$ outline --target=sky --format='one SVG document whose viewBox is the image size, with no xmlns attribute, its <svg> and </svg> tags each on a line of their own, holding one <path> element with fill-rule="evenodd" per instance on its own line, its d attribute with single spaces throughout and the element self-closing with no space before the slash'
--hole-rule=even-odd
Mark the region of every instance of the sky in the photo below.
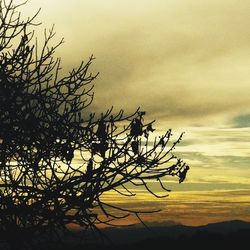
<svg viewBox="0 0 250 250">
<path fill-rule="evenodd" d="M 144 217 L 147 222 L 162 222 L 170 220 L 189 225 L 197 225 L 224 220 L 239 219 L 250 221 L 250 75 L 249 71 L 250 59 L 250 1 L 242 0 L 117 0 L 30 0 L 23 13 L 29 14 L 42 7 L 38 20 L 44 23 L 38 29 L 55 25 L 58 41 L 63 36 L 66 42 L 58 50 L 57 55 L 62 57 L 62 65 L 65 72 L 78 65 L 82 59 L 87 59 L 92 53 L 96 58 L 93 67 L 93 72 L 101 72 L 95 83 L 95 98 L 92 106 L 93 110 L 99 112 L 113 105 L 115 110 L 124 109 L 130 113 L 139 106 L 147 111 L 148 119 L 156 119 L 157 134 L 169 128 L 173 129 L 176 138 L 180 132 L 185 131 L 183 142 L 176 150 L 177 155 L 184 159 L 191 167 L 186 182 L 180 185 L 173 181 L 167 181 L 173 190 L 169 198 L 158 201 L 141 190 L 135 200 L 125 201 L 113 195 L 107 195 L 106 199 L 129 206 L 138 207 L 142 206 L 150 208 L 161 207 L 163 212 Z"/>
</svg>

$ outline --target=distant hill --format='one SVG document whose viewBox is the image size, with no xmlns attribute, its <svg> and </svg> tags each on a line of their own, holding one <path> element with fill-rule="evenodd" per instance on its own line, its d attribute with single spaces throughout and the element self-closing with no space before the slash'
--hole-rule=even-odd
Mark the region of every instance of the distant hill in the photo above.
<svg viewBox="0 0 250 250">
<path fill-rule="evenodd" d="M 248 222 L 237 220 L 232 221 L 228 221 L 216 223 L 208 224 L 208 225 L 193 227 L 195 226 L 186 226 L 172 222 L 171 222 L 149 225 L 149 231 L 147 228 L 143 227 L 116 228 L 109 228 L 104 230 L 105 235 L 113 241 L 113 243 L 118 244 L 137 242 L 148 238 L 152 239 L 161 237 L 166 236 L 173 238 L 177 238 L 181 236 L 190 237 L 199 232 L 219 233 L 223 235 L 226 234 L 233 233 L 237 232 L 241 230 L 250 230 L 250 222 Z"/>
<path fill-rule="evenodd" d="M 166 226 L 160 225 L 154 225 L 149 232 L 149 230 L 141 227 L 121 228 L 113 228 L 105 229 L 104 232 L 111 242 L 105 244 L 101 243 L 97 245 L 89 245 L 88 250 L 96 249 L 123 250 L 135 250 L 144 249 L 159 250 L 169 249 L 178 250 L 183 247 L 190 249 L 197 249 L 201 250 L 206 249 L 216 250 L 214 249 L 226 250 L 233 249 L 238 250 L 245 249 L 249 249 L 250 237 L 250 222 L 246 222 L 238 220 L 229 221 L 205 225 L 196 227 L 180 225 L 179 224 Z"/>
<path fill-rule="evenodd" d="M 228 233 L 238 231 L 244 229 L 250 229 L 250 222 L 247 222 L 239 220 L 231 220 L 233 221 L 228 221 L 216 223 L 212 223 L 204 226 L 201 226 L 197 227 L 197 229 L 202 230 L 206 230 L 214 232 L 223 233 Z"/>
<path fill-rule="evenodd" d="M 82 243 L 78 244 L 78 240 L 74 237 L 66 241 L 67 244 L 45 247 L 46 244 L 37 246 L 37 250 L 108 250 L 159 250 L 163 250 L 167 249 L 172 250 L 179 250 L 183 249 L 198 250 L 214 250 L 218 249 L 223 250 L 228 250 L 232 249 L 237 250 L 245 250 L 249 249 L 250 241 L 250 222 L 246 222 L 238 220 L 234 220 L 195 227 L 176 224 L 172 222 L 162 223 L 152 223 L 149 230 L 141 226 L 121 228 L 109 228 L 102 230 L 102 234 L 106 237 L 100 237 L 100 235 L 93 235 L 89 234 Z"/>
</svg>

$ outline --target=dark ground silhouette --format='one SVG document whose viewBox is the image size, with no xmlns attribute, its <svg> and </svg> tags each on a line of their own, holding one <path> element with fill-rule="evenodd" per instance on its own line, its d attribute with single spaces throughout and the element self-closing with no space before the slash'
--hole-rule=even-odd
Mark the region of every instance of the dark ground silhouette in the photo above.
<svg viewBox="0 0 250 250">
<path fill-rule="evenodd" d="M 111 242 L 105 241 L 101 242 L 100 238 L 96 238 L 93 243 L 74 245 L 73 240 L 64 245 L 59 245 L 49 248 L 42 246 L 38 249 L 65 250 L 81 250 L 85 249 L 90 250 L 127 250 L 150 249 L 154 250 L 159 249 L 217 249 L 235 249 L 239 250 L 244 249 L 249 249 L 250 231 L 250 223 L 241 221 L 231 221 L 227 222 L 209 224 L 205 226 L 193 227 L 180 225 L 152 227 L 150 232 L 143 227 L 127 228 L 120 229 L 116 228 L 105 229 L 104 232 L 110 238 Z"/>
<path fill-rule="evenodd" d="M 93 246 L 87 249 L 119 249 L 123 250 L 127 249 L 131 250 L 138 249 L 184 249 L 182 248 L 191 249 L 249 249 L 250 231 L 250 223 L 237 220 L 233 221 L 210 224 L 204 226 L 194 227 L 179 225 L 167 227 L 153 227 L 151 233 L 142 228 L 137 229 L 137 234 L 135 229 L 128 229 L 129 233 L 124 230 L 120 234 L 120 240 L 116 233 L 116 238 L 122 242 L 122 244 L 116 243 L 116 245 L 103 247 Z M 128 239 L 130 235 L 134 235 L 142 239 L 136 241 L 135 238 L 129 243 L 125 244 L 126 234 Z M 110 234 L 111 238 L 112 234 Z"/>
</svg>

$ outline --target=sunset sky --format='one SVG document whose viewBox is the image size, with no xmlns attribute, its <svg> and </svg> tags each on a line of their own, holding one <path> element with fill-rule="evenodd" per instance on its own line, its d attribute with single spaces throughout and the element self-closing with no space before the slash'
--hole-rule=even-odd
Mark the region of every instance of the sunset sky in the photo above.
<svg viewBox="0 0 250 250">
<path fill-rule="evenodd" d="M 168 183 L 173 190 L 168 199 L 157 201 L 141 190 L 136 199 L 126 202 L 126 206 L 156 208 L 162 208 L 163 212 L 144 217 L 148 222 L 173 220 L 184 224 L 195 225 L 218 221 L 236 219 L 250 220 L 250 45 L 250 1 L 239 0 L 81 0 L 30 0 L 24 12 L 29 15 L 41 7 L 41 12 L 38 18 L 43 24 L 38 29 L 37 37 L 44 27 L 51 27 L 54 23 L 57 34 L 57 40 L 64 36 L 66 42 L 58 49 L 58 56 L 62 57 L 62 65 L 65 72 L 78 65 L 82 59 L 87 59 L 92 53 L 96 58 L 92 71 L 101 73 L 95 83 L 95 98 L 92 108 L 97 112 L 114 105 L 116 111 L 122 108 L 131 112 L 139 106 L 147 111 L 148 119 L 156 119 L 157 134 L 171 127 L 176 138 L 180 132 L 185 131 L 183 142 L 177 149 L 177 154 L 191 166 L 187 181 L 179 186 L 176 179 Z M 118 202 L 125 202 L 111 194 L 106 198 Z"/>
</svg>

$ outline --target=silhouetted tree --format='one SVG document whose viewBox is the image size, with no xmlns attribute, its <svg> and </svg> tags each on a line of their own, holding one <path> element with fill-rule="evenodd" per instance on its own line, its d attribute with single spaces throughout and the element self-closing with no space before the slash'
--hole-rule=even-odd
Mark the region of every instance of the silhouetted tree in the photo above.
<svg viewBox="0 0 250 250">
<path fill-rule="evenodd" d="M 60 71 L 60 59 L 54 57 L 55 50 L 62 44 L 63 40 L 51 47 L 50 43 L 55 34 L 53 28 L 44 32 L 44 41 L 40 47 L 32 27 L 40 25 L 34 22 L 39 10 L 33 17 L 23 20 L 20 13 L 19 8 L 26 3 L 15 5 L 12 1 L 0 0 L 0 238 L 10 240 L 13 248 L 19 248 L 21 242 L 28 238 L 41 239 L 49 235 L 51 239 L 67 230 L 69 224 L 74 223 L 79 225 L 85 230 L 96 227 L 99 222 L 109 224 L 114 220 L 133 214 L 138 216 L 144 211 L 134 211 L 103 202 L 101 198 L 104 193 L 113 190 L 124 196 L 134 196 L 135 194 L 128 185 L 141 186 L 156 197 L 160 197 L 147 185 L 150 180 L 158 181 L 163 191 L 170 192 L 164 186 L 162 180 L 165 176 L 178 176 L 182 182 L 189 167 L 171 153 L 181 140 L 182 135 L 168 147 L 171 135 L 171 129 L 161 136 L 152 140 L 153 128 L 153 122 L 145 123 L 144 118 L 145 112 L 138 110 L 130 115 L 125 115 L 123 110 L 113 115 L 112 108 L 98 116 L 93 113 L 89 114 L 86 110 L 93 100 L 93 87 L 92 82 L 98 75 L 93 75 L 88 71 L 93 59 L 92 55 L 87 62 L 82 62 L 78 68 L 72 70 L 68 76 L 62 77 Z M 115 210 L 122 212 L 118 214 Z"/>
</svg>

